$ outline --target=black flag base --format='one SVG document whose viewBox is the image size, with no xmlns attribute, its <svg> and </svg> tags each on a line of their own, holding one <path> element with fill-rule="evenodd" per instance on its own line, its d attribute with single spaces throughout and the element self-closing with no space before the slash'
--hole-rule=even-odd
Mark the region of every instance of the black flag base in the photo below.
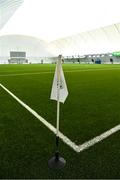
<svg viewBox="0 0 120 180">
<path fill-rule="evenodd" d="M 66 160 L 58 154 L 60 153 L 58 152 L 56 152 L 54 156 L 48 161 L 48 166 L 52 169 L 61 169 L 65 166 L 66 162 Z"/>
</svg>

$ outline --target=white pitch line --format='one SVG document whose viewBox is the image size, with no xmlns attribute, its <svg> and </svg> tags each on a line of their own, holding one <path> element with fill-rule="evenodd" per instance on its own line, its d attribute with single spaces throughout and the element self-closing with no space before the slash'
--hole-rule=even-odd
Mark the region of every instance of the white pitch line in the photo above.
<svg viewBox="0 0 120 180">
<path fill-rule="evenodd" d="M 73 142 L 66 136 L 60 132 L 59 131 L 59 136 L 62 140 L 65 143 L 69 146 L 74 150 L 77 152 L 82 152 L 84 150 L 89 148 L 90 147 L 103 140 L 120 130 L 120 124 L 107 131 L 96 137 L 95 137 L 92 139 L 78 146 L 79 145 L 77 145 Z M 16 96 L 11 92 L 4 86 L 1 83 L 0 86 L 9 94 L 18 102 L 26 109 L 32 114 L 40 121 L 49 129 L 55 134 L 56 134 L 56 128 L 49 123 L 36 112 L 26 104 L 22 101 Z"/>
<path fill-rule="evenodd" d="M 40 121 L 49 129 L 55 134 L 56 134 L 56 128 L 49 123 L 36 112 L 26 104 L 22 101 L 16 96 L 11 92 L 4 86 L 1 84 L 0 85 L 8 94 L 9 94 L 20 104 L 26 109 Z M 77 150 L 78 146 L 68 138 L 60 132 L 59 131 L 59 136 L 63 141 L 64 142 L 77 152 Z"/>
<path fill-rule="evenodd" d="M 97 136 L 91 140 L 90 140 L 86 142 L 81 145 L 79 145 L 78 150 L 80 152 L 86 149 L 87 149 L 92 146 L 101 141 L 105 139 L 116 132 L 120 130 L 120 124 L 111 129 L 105 132 L 98 136 Z"/>
<path fill-rule="evenodd" d="M 50 74 L 55 72 L 53 71 L 43 71 L 45 72 L 41 72 L 29 73 L 23 73 L 9 74 L 0 74 L 0 77 L 6 77 L 9 76 L 7 77 L 12 76 L 17 76 L 32 75 L 46 74 Z M 109 70 L 107 71 L 112 70 L 120 70 L 120 68 L 107 68 L 109 69 L 104 68 L 101 68 L 97 69 L 85 69 L 81 70 L 83 69 L 79 70 L 68 70 L 67 72 L 67 70 L 63 72 L 67 73 L 71 73 L 82 72 L 97 71 L 100 71 Z"/>
<path fill-rule="evenodd" d="M 43 71 L 45 72 L 41 72 L 29 73 L 23 73 L 9 74 L 0 74 L 0 77 L 2 77 L 6 76 L 4 77 L 9 76 L 18 76 L 31 75 L 35 75 L 44 74 L 55 73 L 51 71 L 52 72 L 48 71 L 48 72 Z"/>
</svg>

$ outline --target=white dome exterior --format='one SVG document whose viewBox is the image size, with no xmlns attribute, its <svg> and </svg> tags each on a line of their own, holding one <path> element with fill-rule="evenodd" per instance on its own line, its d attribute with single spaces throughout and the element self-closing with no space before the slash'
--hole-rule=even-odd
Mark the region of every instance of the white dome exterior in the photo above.
<svg viewBox="0 0 120 180">
<path fill-rule="evenodd" d="M 1 64 L 3 60 L 6 64 L 10 56 L 10 51 L 25 51 L 26 53 L 26 55 L 29 61 L 33 61 L 37 62 L 39 59 L 39 63 L 41 57 L 47 57 L 52 55 L 50 52 L 49 54 L 48 45 L 46 42 L 33 37 L 20 35 L 7 35 L 5 36 L 0 36 L 0 58 Z"/>
<path fill-rule="evenodd" d="M 90 31 L 88 31 L 78 34 L 64 38 L 59 39 L 51 42 L 49 45 L 50 50 L 56 54 L 56 55 L 61 54 L 65 56 L 78 55 L 92 54 L 107 53 L 116 51 L 120 51 L 120 23 L 116 24 L 114 24 L 110 26 L 103 27 Z"/>
<path fill-rule="evenodd" d="M 120 51 L 120 13 L 119 9 L 120 5 L 120 0 L 113 0 L 109 1 L 99 0 L 98 1 L 94 0 L 89 1 L 89 0 L 50 0 L 0 0 L 0 63 L 7 63 L 10 56 L 10 51 L 24 51 L 29 61 L 35 63 L 39 63 L 41 59 L 48 60 L 47 56 L 48 57 L 58 56 L 60 53 L 64 56 L 80 56 L 88 54 L 88 55 L 92 54 L 109 53 L 116 51 Z"/>
<path fill-rule="evenodd" d="M 0 0 L 0 29 L 3 28 L 3 27 L 12 16 L 18 8 L 22 5 L 23 1 L 24 0 Z"/>
</svg>

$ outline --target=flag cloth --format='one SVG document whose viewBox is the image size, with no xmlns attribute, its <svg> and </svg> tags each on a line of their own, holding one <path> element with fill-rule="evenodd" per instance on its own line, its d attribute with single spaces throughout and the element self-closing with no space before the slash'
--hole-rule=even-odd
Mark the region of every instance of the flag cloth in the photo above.
<svg viewBox="0 0 120 180">
<path fill-rule="evenodd" d="M 55 71 L 53 82 L 51 93 L 51 95 L 50 99 L 58 101 L 64 103 L 68 95 L 68 92 L 66 83 L 62 67 L 61 60 L 62 59 L 58 59 L 58 60 Z"/>
</svg>

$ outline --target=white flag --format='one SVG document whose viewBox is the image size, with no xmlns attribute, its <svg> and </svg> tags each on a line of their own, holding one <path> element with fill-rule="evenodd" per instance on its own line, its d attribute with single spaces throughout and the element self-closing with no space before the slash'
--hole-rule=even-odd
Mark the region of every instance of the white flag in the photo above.
<svg viewBox="0 0 120 180">
<path fill-rule="evenodd" d="M 58 101 L 64 103 L 68 95 L 68 92 L 66 82 L 64 77 L 64 73 L 63 73 L 61 61 L 61 56 L 59 56 L 60 58 L 59 58 L 57 63 L 55 72 L 53 82 L 51 93 L 51 95 L 50 99 Z"/>
</svg>

